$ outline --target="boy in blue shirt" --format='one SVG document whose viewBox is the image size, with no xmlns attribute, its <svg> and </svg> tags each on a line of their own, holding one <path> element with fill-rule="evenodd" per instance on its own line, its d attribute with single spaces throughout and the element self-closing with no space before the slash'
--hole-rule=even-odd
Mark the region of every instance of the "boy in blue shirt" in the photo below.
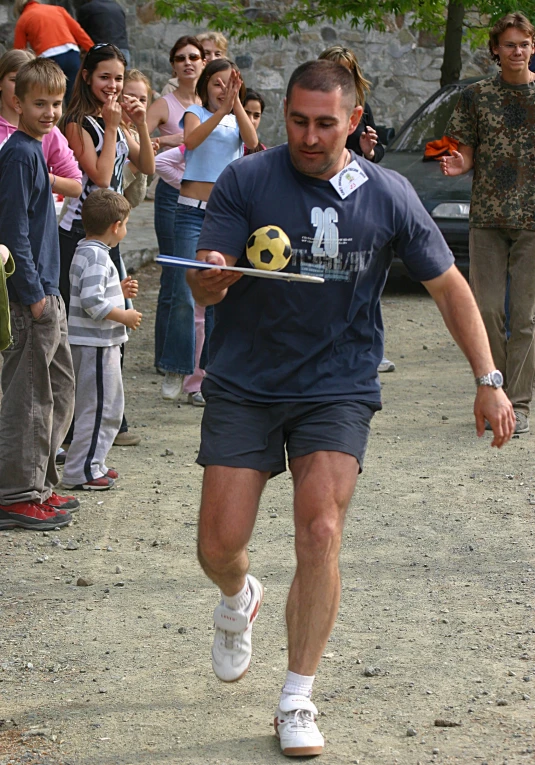
<svg viewBox="0 0 535 765">
<path fill-rule="evenodd" d="M 20 117 L 19 128 L 0 152 L 0 239 L 11 251 L 17 268 L 8 283 L 13 343 L 3 353 L 4 360 L 1 381 L 3 395 L 0 416 L 0 529 L 17 527 L 44 530 L 66 525 L 72 520 L 68 511 L 80 505 L 74 497 L 60 497 L 53 491 L 59 479 L 55 463 L 55 455 L 71 422 L 74 406 L 74 377 L 67 335 L 65 308 L 59 292 L 59 241 L 50 178 L 42 151 L 42 138 L 53 129 L 60 117 L 66 81 L 61 69 L 50 59 L 38 58 L 23 66 L 16 75 L 15 104 Z"/>
</svg>

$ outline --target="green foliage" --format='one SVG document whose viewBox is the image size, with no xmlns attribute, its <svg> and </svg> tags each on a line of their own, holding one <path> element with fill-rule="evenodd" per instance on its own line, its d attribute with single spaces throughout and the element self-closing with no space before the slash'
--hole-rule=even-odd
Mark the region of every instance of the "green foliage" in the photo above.
<svg viewBox="0 0 535 765">
<path fill-rule="evenodd" d="M 296 0 L 292 2 L 259 0 L 250 7 L 249 0 L 155 0 L 156 11 L 164 18 L 172 18 L 224 32 L 237 41 L 249 40 L 263 36 L 278 39 L 303 30 L 303 25 L 344 21 L 354 28 L 360 24 L 365 28 L 384 31 L 386 27 L 385 19 L 392 14 L 414 13 L 414 27 L 436 34 L 440 40 L 444 34 L 444 22 L 449 0 L 419 0 L 416 4 L 411 0 L 378 0 L 371 2 L 364 0 Z M 510 11 L 519 10 L 531 19 L 535 19 L 535 0 L 475 0 L 466 19 L 465 36 L 473 45 L 481 45 L 486 41 L 489 24 Z"/>
</svg>

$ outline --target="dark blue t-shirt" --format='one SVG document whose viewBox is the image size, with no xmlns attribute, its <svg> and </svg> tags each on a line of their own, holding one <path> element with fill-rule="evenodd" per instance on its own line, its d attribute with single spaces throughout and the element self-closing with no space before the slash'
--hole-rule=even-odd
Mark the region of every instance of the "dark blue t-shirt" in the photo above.
<svg viewBox="0 0 535 765">
<path fill-rule="evenodd" d="M 18 129 L 0 151 L 0 243 L 8 247 L 15 261 L 15 271 L 7 283 L 10 300 L 27 305 L 34 304 L 47 295 L 59 295 L 59 278 L 60 264 L 58 231 L 55 209 L 48 172 L 40 142 Z"/>
<path fill-rule="evenodd" d="M 249 235 L 261 226 L 276 225 L 282 228 L 291 240 L 293 256 L 286 270 L 323 276 L 325 284 L 288 283 L 245 276 L 230 288 L 224 300 L 216 306 L 214 328 L 210 341 L 207 377 L 231 393 L 255 402 L 356 400 L 380 407 L 380 388 L 377 371 L 383 352 L 383 326 L 380 299 L 394 250 L 415 280 L 424 281 L 439 277 L 455 261 L 439 231 L 408 182 L 398 174 L 352 155 L 369 179 L 343 201 L 330 182 L 303 175 L 293 167 L 286 144 L 233 162 L 223 171 L 210 196 L 197 249 L 215 250 L 238 259 L 237 265 L 248 266 L 244 249 Z"/>
</svg>

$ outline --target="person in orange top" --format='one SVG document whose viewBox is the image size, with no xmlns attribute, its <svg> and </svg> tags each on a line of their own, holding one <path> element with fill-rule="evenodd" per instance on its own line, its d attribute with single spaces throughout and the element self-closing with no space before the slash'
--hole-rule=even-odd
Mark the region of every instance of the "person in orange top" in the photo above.
<svg viewBox="0 0 535 765">
<path fill-rule="evenodd" d="M 60 66 L 67 78 L 67 88 L 65 98 L 68 105 L 70 100 L 72 88 L 80 66 L 80 48 L 86 51 L 93 47 L 94 43 L 74 18 L 61 6 L 43 5 L 37 0 L 15 0 L 13 8 L 17 20 L 13 48 L 24 49 L 29 45 L 35 51 L 36 55 L 53 59 Z"/>
</svg>

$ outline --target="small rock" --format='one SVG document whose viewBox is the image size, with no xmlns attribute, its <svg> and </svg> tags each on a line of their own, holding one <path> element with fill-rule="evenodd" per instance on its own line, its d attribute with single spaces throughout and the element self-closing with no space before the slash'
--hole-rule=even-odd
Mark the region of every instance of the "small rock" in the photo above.
<svg viewBox="0 0 535 765">
<path fill-rule="evenodd" d="M 172 625 L 171 624 L 171 623 L 166 622 L 168 623 L 164 623 L 163 626 L 164 629 L 170 629 Z"/>
<path fill-rule="evenodd" d="M 504 699 L 497 699 L 496 704 L 496 705 L 501 707 L 506 706 L 508 705 L 508 701 Z"/>
<path fill-rule="evenodd" d="M 107 692 L 107 690 L 108 689 L 100 687 L 98 692 L 102 694 L 108 693 Z"/>
<path fill-rule="evenodd" d="M 524 682 L 530 682 L 531 678 L 529 675 L 526 675 L 522 678 Z"/>
<path fill-rule="evenodd" d="M 363 673 L 364 677 L 375 677 L 379 675 L 381 670 L 377 667 L 376 667 L 369 666 L 364 668 Z"/>
<path fill-rule="evenodd" d="M 65 549 L 71 551 L 80 549 L 79 548 L 79 546 L 73 541 L 75 540 L 70 539 L 65 547 Z"/>
<path fill-rule="evenodd" d="M 432 753 L 434 755 L 436 755 L 440 753 L 440 752 L 439 748 L 433 748 Z"/>
<path fill-rule="evenodd" d="M 273 519 L 278 518 L 278 514 L 276 513 L 271 513 L 269 517 Z"/>
<path fill-rule="evenodd" d="M 440 718 L 436 719 L 435 719 L 434 723 L 435 727 L 460 727 L 461 723 L 445 719 Z"/>
<path fill-rule="evenodd" d="M 125 583 L 123 581 L 119 581 L 114 584 L 114 587 L 125 587 Z"/>
<path fill-rule="evenodd" d="M 86 587 L 91 586 L 94 584 L 94 580 L 88 576 L 82 576 L 77 579 L 76 584 L 77 586 L 82 587 Z"/>
<path fill-rule="evenodd" d="M 508 676 L 513 677 L 517 676 L 516 675 L 516 673 L 514 671 L 510 670 L 508 672 Z"/>
<path fill-rule="evenodd" d="M 428 346 L 425 344 L 422 346 L 423 350 L 428 350 Z M 416 735 L 415 733 L 414 735 Z"/>
<path fill-rule="evenodd" d="M 166 448 L 164 452 L 160 454 L 161 457 L 174 456 L 174 451 L 167 448 Z"/>
<path fill-rule="evenodd" d="M 178 633 L 181 634 L 186 634 L 187 631 L 185 627 L 181 627 L 178 629 Z"/>
<path fill-rule="evenodd" d="M 449 419 L 449 417 L 445 415 L 444 416 L 443 414 L 441 419 L 444 421 L 448 421 Z"/>
<path fill-rule="evenodd" d="M 44 564 L 44 559 L 43 557 L 39 557 L 36 559 L 36 563 L 42 564 L 43 562 Z"/>
<path fill-rule="evenodd" d="M 414 728 L 410 727 L 409 727 L 406 732 L 406 736 L 409 737 L 413 737 L 417 736 L 417 732 Z"/>
<path fill-rule="evenodd" d="M 122 567 L 119 565 L 117 565 L 115 569 L 115 573 L 118 574 L 122 573 Z"/>
<path fill-rule="evenodd" d="M 21 737 L 24 740 L 30 737 L 37 736 L 46 737 L 50 736 L 51 732 L 51 728 L 31 728 L 31 729 L 23 733 Z"/>
<path fill-rule="evenodd" d="M 107 546 L 106 549 L 106 551 L 111 552 L 113 551 L 113 548 L 111 546 Z"/>
<path fill-rule="evenodd" d="M 531 697 L 528 694 L 524 693 L 521 698 L 525 701 L 529 701 Z"/>
</svg>

